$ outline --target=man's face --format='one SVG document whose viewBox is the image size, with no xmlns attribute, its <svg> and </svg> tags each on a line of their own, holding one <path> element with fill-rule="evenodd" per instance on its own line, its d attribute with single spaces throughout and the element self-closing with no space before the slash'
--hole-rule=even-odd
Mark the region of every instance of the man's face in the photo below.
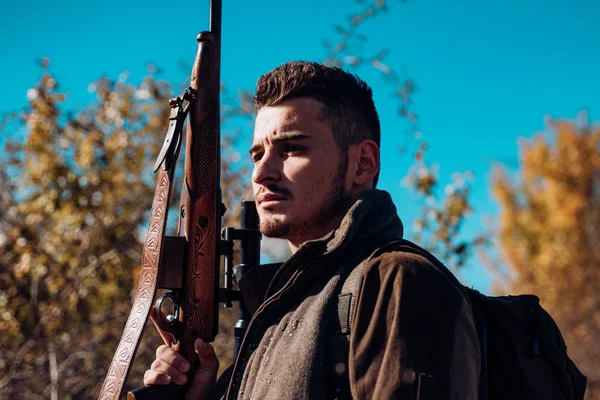
<svg viewBox="0 0 600 400">
<path fill-rule="evenodd" d="M 346 210 L 347 197 L 346 193 L 347 157 L 343 156 L 335 141 L 329 124 L 321 118 L 322 106 L 319 102 L 308 98 L 297 98 L 285 101 L 277 106 L 260 108 L 256 120 L 253 144 L 250 152 L 254 162 L 254 168 L 252 176 L 254 193 L 260 221 L 260 231 L 267 236 L 288 239 L 292 248 L 296 248 L 305 241 L 322 237 L 332 229 L 337 227 Z"/>
</svg>

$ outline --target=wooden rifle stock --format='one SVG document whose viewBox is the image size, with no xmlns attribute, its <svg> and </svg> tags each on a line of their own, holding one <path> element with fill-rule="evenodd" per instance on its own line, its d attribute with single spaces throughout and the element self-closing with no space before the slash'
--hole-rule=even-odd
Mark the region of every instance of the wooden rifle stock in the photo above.
<svg viewBox="0 0 600 400">
<path fill-rule="evenodd" d="M 156 319 L 161 329 L 172 334 L 178 345 L 178 351 L 193 365 L 188 375 L 192 376 L 197 366 L 197 357 L 194 351 L 194 343 L 197 337 L 212 343 L 218 331 L 219 277 L 219 265 L 222 243 L 220 239 L 221 219 L 224 209 L 221 202 L 220 177 L 220 128 L 219 124 L 220 66 L 220 34 L 221 0 L 211 0 L 210 31 L 200 33 L 197 38 L 198 48 L 192 71 L 190 86 L 184 94 L 171 101 L 172 110 L 166 139 L 155 166 L 159 173 L 142 260 L 140 279 L 133 307 L 100 393 L 98 400 L 119 399 L 150 312 L 157 287 L 172 290 L 158 299 Z M 187 113 L 189 117 L 187 126 L 184 179 L 179 210 L 178 233 L 176 237 L 165 237 L 167 214 L 175 166 L 182 140 L 182 126 Z M 127 399 L 184 399 L 186 386 L 171 384 L 167 386 L 141 387 L 129 393 Z M 167 316 L 160 312 L 166 299 L 173 302 L 173 312 Z"/>
</svg>

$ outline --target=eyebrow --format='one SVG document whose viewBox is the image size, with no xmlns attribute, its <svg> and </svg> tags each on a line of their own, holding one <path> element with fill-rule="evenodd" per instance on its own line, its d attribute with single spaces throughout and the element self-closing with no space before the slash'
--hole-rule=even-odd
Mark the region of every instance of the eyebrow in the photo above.
<svg viewBox="0 0 600 400">
<path fill-rule="evenodd" d="M 302 133 L 290 133 L 288 134 L 285 133 L 275 136 L 271 141 L 272 144 L 277 144 L 288 141 L 310 139 L 312 136 Z M 250 155 L 258 151 L 264 147 L 260 144 L 254 144 L 249 150 Z"/>
</svg>

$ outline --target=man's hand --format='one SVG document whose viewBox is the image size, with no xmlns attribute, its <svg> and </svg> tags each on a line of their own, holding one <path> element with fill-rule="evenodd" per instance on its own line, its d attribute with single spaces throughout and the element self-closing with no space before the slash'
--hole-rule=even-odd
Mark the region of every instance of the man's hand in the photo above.
<svg viewBox="0 0 600 400">
<path fill-rule="evenodd" d="M 146 386 L 155 385 L 167 385 L 171 383 L 182 385 L 188 383 L 188 376 L 185 374 L 190 370 L 190 365 L 184 357 L 177 352 L 175 348 L 170 345 L 172 339 L 170 335 L 161 330 L 157 327 L 165 343 L 156 349 L 156 358 L 144 375 L 143 381 Z M 200 339 L 197 339 L 194 344 L 194 349 L 198 357 L 198 367 L 193 377 L 187 392 L 186 399 L 207 399 L 211 398 L 213 388 L 215 384 L 219 363 L 213 347 Z M 151 319 L 155 322 L 154 311 L 151 314 Z"/>
</svg>

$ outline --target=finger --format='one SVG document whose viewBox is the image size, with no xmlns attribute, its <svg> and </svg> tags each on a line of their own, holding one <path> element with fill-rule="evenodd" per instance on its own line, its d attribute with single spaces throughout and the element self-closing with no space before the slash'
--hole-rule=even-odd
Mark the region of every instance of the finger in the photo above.
<svg viewBox="0 0 600 400">
<path fill-rule="evenodd" d="M 203 365 L 207 368 L 218 370 L 219 362 L 214 349 L 213 346 L 205 342 L 201 339 L 197 339 L 194 344 L 195 351 L 198 355 L 201 367 Z"/>
<path fill-rule="evenodd" d="M 171 346 L 174 345 L 172 344 L 177 342 L 176 338 L 170 333 L 165 331 L 160 328 L 157 321 L 156 312 L 157 311 L 155 306 L 153 306 L 150 313 L 150 318 L 160 335 L 164 342 L 167 346 Z"/>
<path fill-rule="evenodd" d="M 159 359 L 155 359 L 151 366 L 151 371 L 157 373 L 161 373 L 169 377 L 172 382 L 176 384 L 182 385 L 187 382 L 187 377 L 185 373 L 175 368 L 171 365 Z"/>
<path fill-rule="evenodd" d="M 180 354 L 171 347 L 166 345 L 162 345 L 157 348 L 156 353 L 156 358 L 170 365 L 179 371 L 184 372 L 188 372 L 190 368 L 189 362 Z"/>
<path fill-rule="evenodd" d="M 217 358 L 213 347 L 200 339 L 197 339 L 194 344 L 195 351 L 198 354 L 199 364 L 198 368 L 188 390 L 188 397 L 199 396 L 205 396 L 212 391 L 216 380 L 216 375 L 218 370 L 219 362 Z"/>
<path fill-rule="evenodd" d="M 168 385 L 171 381 L 171 377 L 163 372 L 159 371 L 151 370 L 147 370 L 144 375 L 143 382 L 145 386 L 156 385 Z"/>
</svg>

